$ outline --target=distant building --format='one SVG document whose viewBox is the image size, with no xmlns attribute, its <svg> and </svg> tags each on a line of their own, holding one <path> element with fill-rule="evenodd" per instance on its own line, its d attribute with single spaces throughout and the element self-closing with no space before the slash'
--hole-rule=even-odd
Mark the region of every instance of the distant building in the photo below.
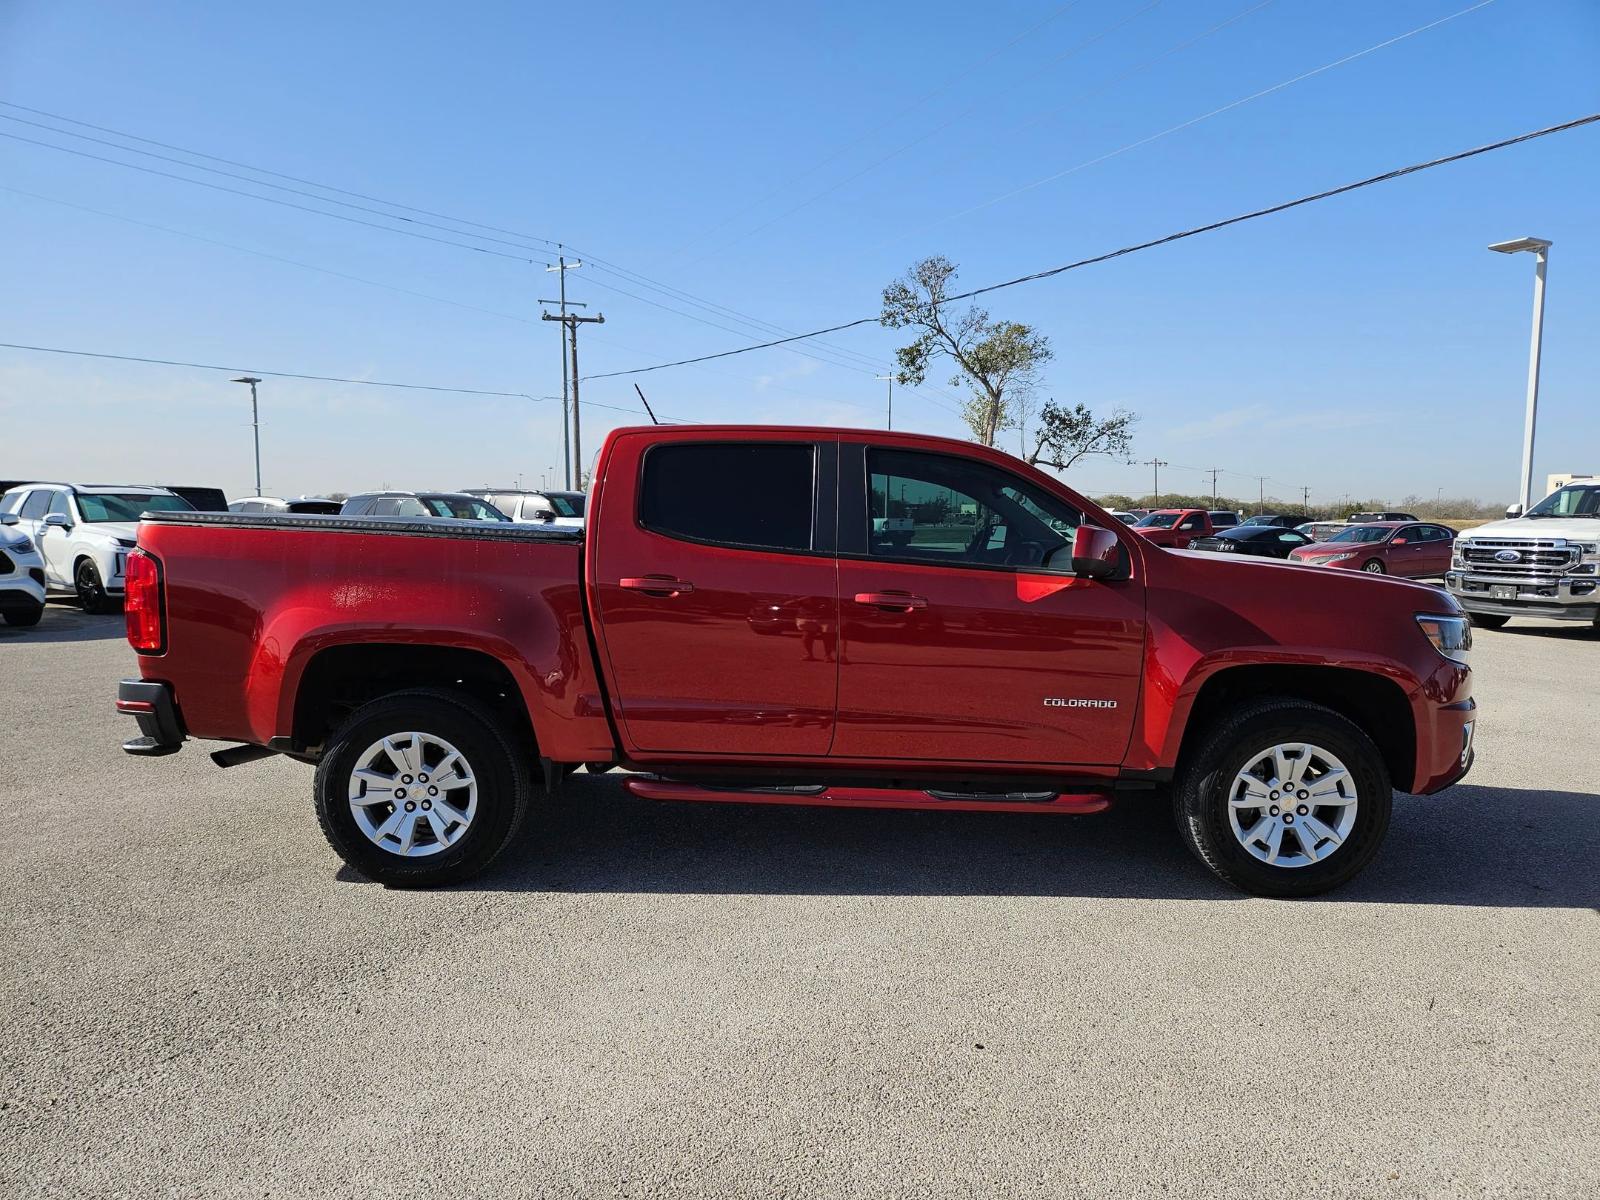
<svg viewBox="0 0 1600 1200">
<path fill-rule="evenodd" d="M 1592 474 L 1552 474 L 1547 477 L 1546 496 L 1563 487 L 1576 482 L 1593 482 L 1600 480 L 1600 476 Z"/>
</svg>

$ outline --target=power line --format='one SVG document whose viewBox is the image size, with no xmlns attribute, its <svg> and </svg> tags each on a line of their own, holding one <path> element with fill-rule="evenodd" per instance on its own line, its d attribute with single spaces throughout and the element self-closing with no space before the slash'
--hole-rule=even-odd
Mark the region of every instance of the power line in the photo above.
<svg viewBox="0 0 1600 1200">
<path fill-rule="evenodd" d="M 1496 0 L 1479 0 L 1473 5 L 1283 81 L 1151 135 L 1003 193 L 983 202 L 910 231 L 901 231 L 893 240 L 897 241 L 983 210 L 1016 196 L 1161 139 L 1298 83 L 1448 23 L 1492 4 Z"/>
<path fill-rule="evenodd" d="M 947 297 L 949 303 L 1043 279 L 1210 232 L 1442 166 L 1600 121 L 1600 113 L 1593 114 L 1477 147 L 1392 170 L 1354 182 L 1080 260 Z M 879 317 L 870 315 L 786 338 L 631 370 L 590 376 L 594 379 L 650 372 L 747 353 L 879 322 Z"/>
</svg>

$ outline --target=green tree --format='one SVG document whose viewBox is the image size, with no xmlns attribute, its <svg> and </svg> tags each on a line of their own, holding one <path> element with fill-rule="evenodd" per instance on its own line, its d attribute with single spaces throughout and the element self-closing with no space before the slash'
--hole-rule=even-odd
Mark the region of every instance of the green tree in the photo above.
<svg viewBox="0 0 1600 1200">
<path fill-rule="evenodd" d="M 970 394 L 963 406 L 962 417 L 982 445 L 994 447 L 999 430 L 1017 423 L 1017 404 L 1036 386 L 1038 370 L 1053 357 L 1048 338 L 1025 324 L 992 320 L 986 310 L 973 306 L 959 312 L 952 308 L 948 296 L 958 268 L 943 256 L 933 256 L 916 263 L 904 276 L 883 289 L 882 326 L 918 330 L 916 340 L 896 351 L 898 369 L 895 380 L 906 387 L 923 384 L 930 366 L 940 358 L 949 358 L 959 370 L 949 379 L 952 387 L 965 387 Z"/>
<path fill-rule="evenodd" d="M 1045 465 L 1064 472 L 1082 458 L 1093 455 L 1111 455 L 1126 459 L 1132 448 L 1132 427 L 1137 420 L 1137 415 L 1120 408 L 1103 418 L 1096 416 L 1086 405 L 1079 403 L 1070 408 L 1058 404 L 1053 398 L 1042 405 L 1032 437 L 1035 445 L 1024 456 L 1029 465 Z"/>
</svg>

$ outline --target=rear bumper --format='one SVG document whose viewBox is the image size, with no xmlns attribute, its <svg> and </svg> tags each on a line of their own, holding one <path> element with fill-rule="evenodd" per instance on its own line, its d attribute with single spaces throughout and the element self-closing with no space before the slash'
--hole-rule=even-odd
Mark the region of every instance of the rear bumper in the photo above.
<svg viewBox="0 0 1600 1200">
<path fill-rule="evenodd" d="M 119 682 L 116 702 L 117 712 L 135 717 L 141 736 L 123 743 L 123 748 L 126 753 L 145 756 L 155 756 L 173 753 L 180 749 L 186 736 L 179 711 L 170 686 L 162 682 L 137 679 L 125 679 Z"/>
</svg>

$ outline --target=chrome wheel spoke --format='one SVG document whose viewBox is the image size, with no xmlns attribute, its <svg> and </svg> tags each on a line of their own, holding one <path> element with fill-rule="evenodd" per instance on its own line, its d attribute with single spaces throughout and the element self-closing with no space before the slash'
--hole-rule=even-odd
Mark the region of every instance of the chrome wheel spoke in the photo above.
<svg viewBox="0 0 1600 1200">
<path fill-rule="evenodd" d="M 1249 855 L 1266 864 L 1283 869 L 1305 867 L 1327 859 L 1344 845 L 1354 826 L 1359 807 L 1355 779 L 1336 755 L 1310 743 L 1284 742 L 1262 750 L 1242 766 L 1234 778 L 1227 799 L 1227 818 L 1237 842 Z"/>
</svg>

